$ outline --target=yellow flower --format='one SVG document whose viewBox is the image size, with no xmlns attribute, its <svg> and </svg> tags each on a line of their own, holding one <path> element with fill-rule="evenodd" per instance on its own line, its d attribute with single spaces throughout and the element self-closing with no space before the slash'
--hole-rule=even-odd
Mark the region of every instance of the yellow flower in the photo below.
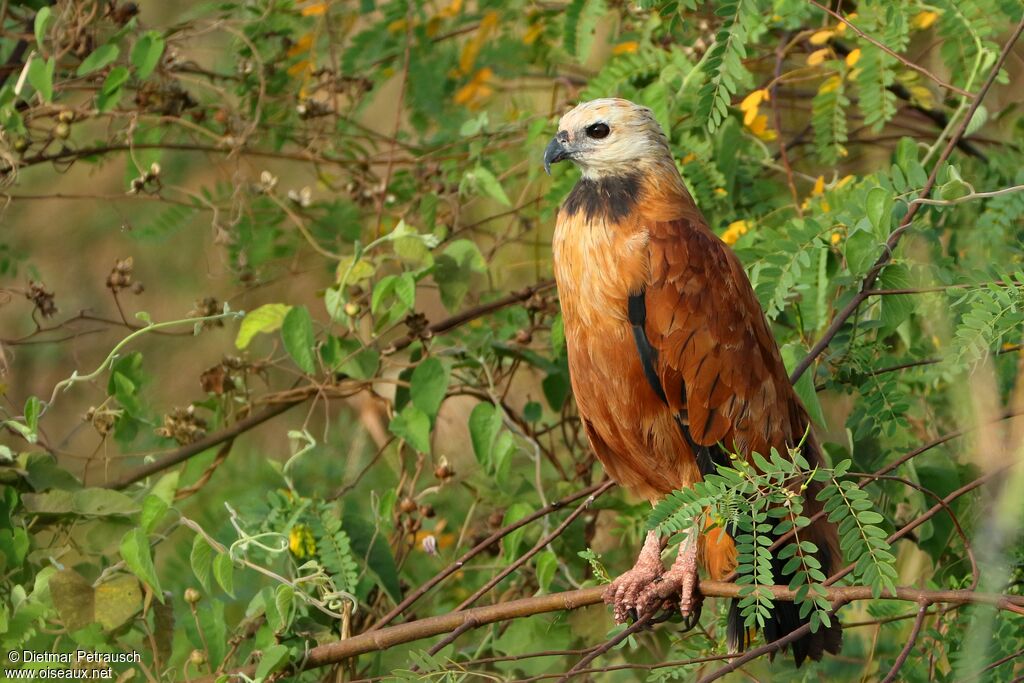
<svg viewBox="0 0 1024 683">
<path fill-rule="evenodd" d="M 847 66 L 852 68 L 859 60 L 861 56 L 861 49 L 857 48 L 848 53 L 845 59 L 845 62 Z"/>
<path fill-rule="evenodd" d="M 842 83 L 842 80 L 840 76 L 831 76 L 822 83 L 818 90 L 819 93 L 826 93 L 834 91 L 838 89 Z"/>
<path fill-rule="evenodd" d="M 731 223 L 727 227 L 721 238 L 726 244 L 733 245 L 737 242 L 740 237 L 748 232 L 750 228 L 748 221 L 744 220 L 739 220 Z"/>
<path fill-rule="evenodd" d="M 838 231 L 834 231 L 831 236 L 830 240 L 831 244 L 835 245 L 839 243 L 842 238 L 842 234 Z"/>
<path fill-rule="evenodd" d="M 316 552 L 316 545 L 314 537 L 309 525 L 299 524 L 292 527 L 289 533 L 289 548 L 292 554 L 298 559 L 303 559 L 314 556 Z"/>
<path fill-rule="evenodd" d="M 488 85 L 493 76 L 492 68 L 486 67 L 477 71 L 471 80 L 456 92 L 454 99 L 455 104 L 465 106 L 470 109 L 475 109 L 480 107 L 486 99 L 493 94 L 493 88 Z"/>
<path fill-rule="evenodd" d="M 442 18 L 451 18 L 459 14 L 463 4 L 463 0 L 452 0 L 451 3 L 439 12 L 438 16 Z"/>
<path fill-rule="evenodd" d="M 816 66 L 822 64 L 829 55 L 831 51 L 829 48 L 822 48 L 811 53 L 807 58 L 806 62 L 808 66 Z"/>
<path fill-rule="evenodd" d="M 319 16 L 325 14 L 327 10 L 327 2 L 316 2 L 302 9 L 300 14 L 303 16 Z"/>
<path fill-rule="evenodd" d="M 637 52 L 639 46 L 637 41 L 627 41 L 613 46 L 612 53 L 614 55 L 618 55 Z"/>
<path fill-rule="evenodd" d="M 938 13 L 931 11 L 922 11 L 913 18 L 911 23 L 917 29 L 924 30 L 933 25 L 938 18 Z"/>
<path fill-rule="evenodd" d="M 854 181 L 856 177 L 853 175 L 846 175 L 835 184 L 835 189 L 839 189 Z"/>
<path fill-rule="evenodd" d="M 728 193 L 725 189 L 721 187 L 716 187 L 713 191 L 716 196 L 720 197 L 724 197 L 728 195 Z"/>
<path fill-rule="evenodd" d="M 811 196 L 819 196 L 823 194 L 824 190 L 824 175 L 819 175 L 816 180 L 814 185 L 812 189 Z"/>
<path fill-rule="evenodd" d="M 816 31 L 810 38 L 809 41 L 812 45 L 818 46 L 823 45 L 829 41 L 836 32 L 830 29 Z"/>
<path fill-rule="evenodd" d="M 686 164 L 696 160 L 697 157 L 695 153 L 691 152 L 684 156 L 680 161 L 681 164 Z"/>
<path fill-rule="evenodd" d="M 464 74 L 469 74 L 483 45 L 497 26 L 500 18 L 498 12 L 491 10 L 486 13 L 481 20 L 478 30 L 464 46 L 459 59 L 459 73 Z"/>
<path fill-rule="evenodd" d="M 542 21 L 534 24 L 527 30 L 522 39 L 522 42 L 527 45 L 532 45 L 543 32 L 544 28 Z"/>
<path fill-rule="evenodd" d="M 759 138 L 766 141 L 774 140 L 777 136 L 776 132 L 772 129 L 768 128 L 767 114 L 761 114 L 754 117 L 747 125 L 748 129 Z"/>
<path fill-rule="evenodd" d="M 759 89 L 752 92 L 743 99 L 739 106 L 740 110 L 744 113 L 744 124 L 749 127 L 758 115 L 760 103 L 770 101 L 770 91 L 766 89 Z"/>
</svg>

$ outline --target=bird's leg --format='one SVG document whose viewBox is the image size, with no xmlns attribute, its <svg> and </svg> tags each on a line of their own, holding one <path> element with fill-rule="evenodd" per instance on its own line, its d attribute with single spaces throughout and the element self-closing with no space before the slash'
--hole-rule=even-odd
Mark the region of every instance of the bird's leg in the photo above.
<svg viewBox="0 0 1024 683">
<path fill-rule="evenodd" d="M 613 606 L 613 615 L 616 623 L 625 623 L 632 614 L 637 619 L 642 613 L 638 604 L 639 597 L 653 584 L 658 580 L 664 570 L 661 558 L 661 547 L 659 535 L 653 530 L 648 533 L 634 567 L 618 577 L 604 590 L 603 599 L 605 603 Z"/>
<path fill-rule="evenodd" d="M 662 574 L 659 581 L 649 585 L 637 601 L 637 609 L 642 612 L 660 605 L 674 596 L 679 595 L 679 608 L 682 616 L 689 617 L 695 613 L 699 614 L 700 595 L 697 590 L 698 575 L 697 566 L 698 534 L 694 528 L 681 543 L 677 557 L 669 569 Z"/>
</svg>

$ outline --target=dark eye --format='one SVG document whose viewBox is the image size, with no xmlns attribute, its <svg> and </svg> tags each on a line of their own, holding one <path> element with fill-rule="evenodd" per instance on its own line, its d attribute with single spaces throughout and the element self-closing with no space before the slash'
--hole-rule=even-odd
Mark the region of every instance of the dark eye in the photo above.
<svg viewBox="0 0 1024 683">
<path fill-rule="evenodd" d="M 608 125 L 604 123 L 596 123 L 587 127 L 585 130 L 588 137 L 596 139 L 602 139 L 608 136 L 610 130 Z"/>
</svg>

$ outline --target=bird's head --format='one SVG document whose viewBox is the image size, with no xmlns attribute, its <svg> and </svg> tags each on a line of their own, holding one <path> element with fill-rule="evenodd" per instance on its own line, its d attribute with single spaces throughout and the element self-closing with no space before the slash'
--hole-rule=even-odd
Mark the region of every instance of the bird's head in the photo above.
<svg viewBox="0 0 1024 683">
<path fill-rule="evenodd" d="M 581 168 L 584 177 L 592 179 L 635 172 L 646 164 L 671 159 L 666 136 L 649 109 L 624 99 L 604 98 L 581 103 L 561 118 L 556 135 L 546 148 L 543 159 L 545 169 L 550 175 L 550 165 L 563 160 L 571 160 Z"/>
</svg>

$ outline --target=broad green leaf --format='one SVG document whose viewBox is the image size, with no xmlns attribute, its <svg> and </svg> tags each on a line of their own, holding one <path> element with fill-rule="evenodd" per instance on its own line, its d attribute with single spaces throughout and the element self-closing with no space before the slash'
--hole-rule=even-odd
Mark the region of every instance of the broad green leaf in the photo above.
<svg viewBox="0 0 1024 683">
<path fill-rule="evenodd" d="M 152 532 L 155 527 L 162 519 L 170 507 L 164 500 L 157 496 L 151 494 L 144 497 L 140 519 L 140 525 L 147 534 Z"/>
<path fill-rule="evenodd" d="M 350 338 L 340 339 L 336 337 L 330 337 L 326 343 L 321 346 L 320 354 L 325 365 L 332 370 L 356 379 L 366 380 L 375 377 L 380 364 L 380 353 L 372 347 L 364 347 L 358 340 Z"/>
<path fill-rule="evenodd" d="M 133 47 L 130 57 L 131 64 L 135 67 L 137 78 L 144 80 L 149 77 L 159 62 L 164 50 L 165 44 L 163 36 L 158 31 L 147 31 L 138 40 Z"/>
<path fill-rule="evenodd" d="M 98 623 L 107 631 L 112 631 L 120 627 L 142 610 L 143 604 L 143 594 L 137 578 L 126 574 L 122 574 L 96 587 L 93 596 L 94 600 L 93 604 L 94 620 Z"/>
<path fill-rule="evenodd" d="M 137 528 L 130 531 L 122 538 L 120 546 L 120 553 L 130 571 L 150 587 L 158 600 L 162 603 L 164 599 L 163 595 L 153 562 L 147 535 L 142 528 Z"/>
<path fill-rule="evenodd" d="M 264 650 L 259 663 L 256 669 L 255 676 L 255 680 L 264 680 L 269 675 L 283 668 L 288 662 L 290 658 L 290 652 L 287 646 L 280 644 L 276 644 Z"/>
<path fill-rule="evenodd" d="M 442 302 L 450 312 L 458 309 L 469 290 L 473 273 L 485 273 L 487 265 L 476 244 L 468 239 L 454 240 L 435 260 L 433 276 L 441 291 Z"/>
<path fill-rule="evenodd" d="M 483 166 L 478 166 L 467 174 L 471 181 L 485 194 L 506 206 L 510 206 L 511 203 L 500 182 L 490 170 Z"/>
<path fill-rule="evenodd" d="M 549 550 L 547 550 L 538 555 L 536 562 L 536 573 L 539 590 L 543 593 L 548 592 L 558 566 L 559 560 L 556 554 Z"/>
<path fill-rule="evenodd" d="M 410 394 L 412 403 L 431 419 L 431 423 L 435 419 L 446 394 L 449 380 L 449 371 L 443 363 L 436 358 L 432 357 L 420 363 L 413 372 L 410 385 Z"/>
<path fill-rule="evenodd" d="M 53 96 L 53 80 L 55 69 L 55 59 L 51 56 L 47 61 L 37 56 L 32 59 L 27 76 L 29 82 L 32 86 L 40 95 L 44 102 L 51 103 Z"/>
<path fill-rule="evenodd" d="M 42 404 L 39 398 L 35 396 L 30 396 L 26 401 L 24 408 L 24 413 L 25 423 L 34 435 L 38 430 L 38 423 L 42 408 Z"/>
<path fill-rule="evenodd" d="M 76 76 L 83 76 L 103 68 L 116 60 L 120 52 L 116 44 L 107 43 L 99 47 L 86 57 L 79 66 L 76 72 Z"/>
<path fill-rule="evenodd" d="M 338 264 L 336 271 L 337 283 L 344 285 L 348 285 L 357 284 L 372 277 L 375 273 L 376 269 L 373 263 L 365 259 L 361 259 L 355 260 L 355 255 L 341 260 Z"/>
<path fill-rule="evenodd" d="M 36 40 L 37 46 L 42 47 L 48 30 L 54 19 L 51 8 L 45 5 L 37 11 L 34 21 L 34 35 Z"/>
<path fill-rule="evenodd" d="M 256 334 L 273 332 L 280 328 L 291 307 L 285 304 L 273 303 L 264 305 L 246 314 L 240 325 L 235 344 L 238 349 L 245 349 Z"/>
<path fill-rule="evenodd" d="M 130 75 L 128 69 L 123 66 L 116 66 L 110 70 L 98 95 L 96 100 L 97 108 L 100 112 L 104 112 L 114 107 L 119 101 L 123 87 L 128 80 Z"/>
<path fill-rule="evenodd" d="M 234 597 L 234 567 L 230 556 L 226 553 L 219 553 L 214 559 L 212 563 L 213 573 L 218 583 L 227 594 Z"/>
<path fill-rule="evenodd" d="M 200 583 L 207 590 L 211 590 L 210 577 L 212 569 L 214 550 L 202 536 L 196 535 L 194 539 L 192 549 L 190 555 L 190 563 L 194 574 Z"/>
<path fill-rule="evenodd" d="M 431 420 L 429 416 L 413 404 L 410 403 L 389 422 L 389 430 L 394 434 L 405 441 L 416 450 L 423 453 L 430 453 L 430 440 Z"/>
<path fill-rule="evenodd" d="M 866 212 L 876 237 L 880 239 L 886 239 L 889 235 L 891 223 L 891 214 L 893 203 L 892 194 L 883 187 L 875 187 L 868 191 L 866 203 Z"/>
<path fill-rule="evenodd" d="M 70 631 L 74 631 L 86 627 L 94 621 L 94 590 L 90 582 L 73 569 L 65 569 L 51 574 L 48 584 L 48 588 L 53 604 L 66 628 Z"/>
<path fill-rule="evenodd" d="M 313 373 L 316 368 L 314 351 L 315 337 L 311 316 L 305 306 L 297 306 L 290 309 L 285 316 L 281 328 L 281 334 L 284 346 L 286 350 L 298 366 L 305 372 L 309 374 Z"/>
<path fill-rule="evenodd" d="M 100 517 L 114 515 L 131 515 L 140 511 L 140 505 L 127 495 L 110 489 L 96 488 L 88 488 L 75 491 L 70 491 L 57 489 L 38 494 L 32 493 L 23 494 L 22 498 L 26 511 L 36 514 L 52 514 L 56 515 L 69 514 L 90 517 Z"/>
<path fill-rule="evenodd" d="M 502 540 L 503 556 L 506 562 L 516 559 L 526 527 L 522 527 L 510 533 Z M 534 510 L 530 505 L 519 500 L 508 507 L 502 521 L 502 526 L 508 526 L 531 514 Z"/>
</svg>

